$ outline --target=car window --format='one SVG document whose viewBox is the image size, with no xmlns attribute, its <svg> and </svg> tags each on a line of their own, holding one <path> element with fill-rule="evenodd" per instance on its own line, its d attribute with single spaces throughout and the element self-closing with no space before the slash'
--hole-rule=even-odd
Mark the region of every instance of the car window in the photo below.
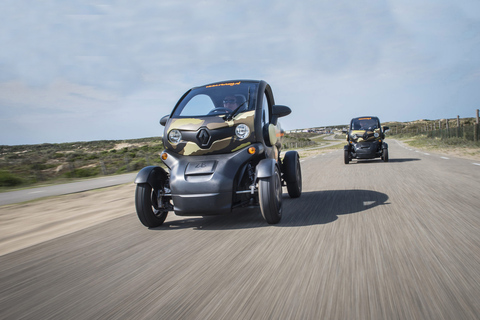
<svg viewBox="0 0 480 320">
<path fill-rule="evenodd" d="M 238 81 L 238 82 L 219 83 L 195 88 L 190 91 L 178 104 L 174 111 L 173 117 L 194 117 L 215 116 L 227 114 L 238 114 L 255 108 L 255 99 L 256 83 Z"/>
<path fill-rule="evenodd" d="M 213 109 L 216 107 L 212 100 L 208 95 L 203 94 L 199 94 L 191 98 L 188 102 L 184 107 L 180 115 L 183 116 L 201 116 L 209 113 Z"/>
<path fill-rule="evenodd" d="M 353 119 L 351 127 L 351 130 L 373 130 L 379 128 L 378 124 L 378 120 L 371 118 L 359 118 L 357 119 Z"/>
</svg>

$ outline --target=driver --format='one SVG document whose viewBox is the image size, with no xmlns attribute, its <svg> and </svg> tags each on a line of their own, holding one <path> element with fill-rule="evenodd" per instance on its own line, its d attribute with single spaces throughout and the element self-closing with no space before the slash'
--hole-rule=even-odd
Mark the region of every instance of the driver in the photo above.
<svg viewBox="0 0 480 320">
<path fill-rule="evenodd" d="M 223 103 L 224 107 L 232 112 L 237 108 L 239 104 L 238 104 L 236 96 L 232 95 L 229 95 L 224 98 Z"/>
<path fill-rule="evenodd" d="M 368 122 L 364 120 L 361 120 L 360 123 L 360 129 L 366 130 L 368 127 Z"/>
</svg>

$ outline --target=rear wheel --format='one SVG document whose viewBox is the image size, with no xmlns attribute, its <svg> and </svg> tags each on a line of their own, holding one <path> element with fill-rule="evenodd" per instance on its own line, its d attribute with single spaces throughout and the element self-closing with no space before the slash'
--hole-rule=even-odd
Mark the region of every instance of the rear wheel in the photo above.
<svg viewBox="0 0 480 320">
<path fill-rule="evenodd" d="M 135 205 L 137 214 L 139 219 L 143 225 L 150 228 L 157 227 L 163 224 L 168 214 L 168 209 L 162 208 L 157 204 L 163 200 L 160 193 L 164 190 L 156 190 L 151 187 L 148 183 L 141 183 L 136 185 L 135 201 Z"/>
<path fill-rule="evenodd" d="M 388 150 L 389 149 L 383 149 L 382 154 L 382 159 L 384 162 L 388 162 L 389 161 Z"/>
<path fill-rule="evenodd" d="M 258 189 L 259 195 L 259 199 L 261 212 L 265 220 L 270 224 L 274 224 L 278 223 L 281 219 L 282 213 L 282 189 L 280 173 L 277 166 L 275 166 L 274 173 L 271 177 L 265 178 L 260 179 Z"/>
<path fill-rule="evenodd" d="M 287 188 L 288 193 L 291 198 L 297 198 L 301 196 L 302 188 L 302 179 L 300 162 L 298 153 L 295 151 L 288 151 L 285 155 L 283 163 L 284 173 L 284 178 L 286 182 Z"/>
</svg>

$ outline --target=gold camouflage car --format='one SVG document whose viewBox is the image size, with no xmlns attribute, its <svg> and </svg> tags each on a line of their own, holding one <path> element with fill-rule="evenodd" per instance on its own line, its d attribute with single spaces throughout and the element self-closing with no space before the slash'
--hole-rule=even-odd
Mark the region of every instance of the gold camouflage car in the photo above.
<svg viewBox="0 0 480 320">
<path fill-rule="evenodd" d="M 388 144 L 384 142 L 385 137 L 385 133 L 389 128 L 385 126 L 382 128 L 378 117 L 367 116 L 365 117 L 358 117 L 351 120 L 346 139 L 348 144 L 344 148 L 344 163 L 347 164 L 354 159 L 368 159 L 381 158 L 384 162 L 388 162 L 389 158 L 388 153 Z"/>
<path fill-rule="evenodd" d="M 170 114 L 162 118 L 159 122 L 165 127 L 163 138 L 164 150 L 160 156 L 167 169 L 156 166 L 145 167 L 138 174 L 135 180 L 136 185 L 135 206 L 139 220 L 147 227 L 157 227 L 163 223 L 169 211 L 182 216 L 202 216 L 226 214 L 237 208 L 258 206 L 267 223 L 274 224 L 280 221 L 282 214 L 282 186 L 286 186 L 289 195 L 293 198 L 301 197 L 302 181 L 299 154 L 295 151 L 288 151 L 282 159 L 280 155 L 283 132 L 278 119 L 291 113 L 291 108 L 275 104 L 271 87 L 265 81 L 251 80 L 236 80 L 219 82 L 196 87 L 189 90 L 181 97 Z"/>
</svg>

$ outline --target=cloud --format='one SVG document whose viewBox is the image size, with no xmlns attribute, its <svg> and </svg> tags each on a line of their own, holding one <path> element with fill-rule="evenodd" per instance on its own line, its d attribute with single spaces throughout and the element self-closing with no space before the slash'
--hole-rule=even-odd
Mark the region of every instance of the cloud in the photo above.
<svg viewBox="0 0 480 320">
<path fill-rule="evenodd" d="M 127 2 L 108 0 L 90 2 L 78 1 L 30 2 L 7 0 L 0 11 L 0 116 L 1 135 L 5 136 L 7 122 L 18 124 L 18 130 L 9 126 L 9 138 L 0 143 L 57 142 L 67 138 L 76 140 L 125 138 L 158 135 L 158 119 L 172 109 L 177 99 L 190 87 L 216 81 L 240 78 L 263 79 L 271 84 L 278 103 L 292 105 L 293 115 L 281 120 L 286 129 L 342 123 L 361 113 L 376 114 L 383 120 L 410 120 L 461 115 L 468 116 L 477 107 L 480 66 L 480 6 L 477 1 L 374 0 L 346 1 L 263 1 L 243 0 L 232 2 L 207 0 L 201 1 L 137 1 L 134 5 Z M 85 122 L 91 123 L 91 130 L 85 131 Z M 42 119 L 43 126 L 35 124 L 35 119 Z M 68 137 L 58 131 L 68 129 Z M 68 127 L 58 127 L 62 123 L 69 123 Z"/>
</svg>

